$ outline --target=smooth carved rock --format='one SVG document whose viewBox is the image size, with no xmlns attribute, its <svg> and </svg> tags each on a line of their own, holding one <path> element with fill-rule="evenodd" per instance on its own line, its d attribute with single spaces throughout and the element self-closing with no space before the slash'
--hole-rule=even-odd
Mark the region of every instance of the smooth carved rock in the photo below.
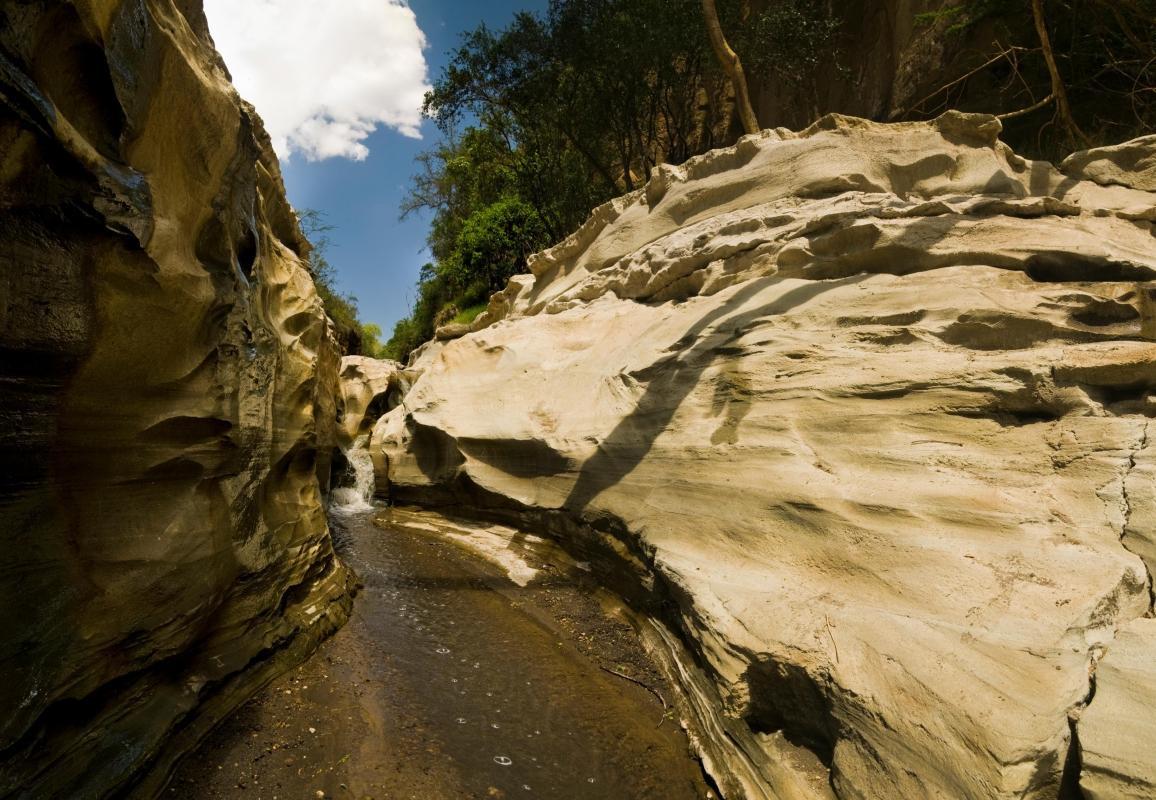
<svg viewBox="0 0 1156 800">
<path fill-rule="evenodd" d="M 390 394 L 399 395 L 401 388 L 401 367 L 396 362 L 360 356 L 347 356 L 341 359 L 340 384 L 342 401 L 339 416 L 340 426 L 343 443 L 349 446 L 358 436 L 369 433 L 373 424 L 395 403 L 390 404 Z"/>
<path fill-rule="evenodd" d="M 1075 177 L 1094 181 L 1104 185 L 1119 185 L 1151 192 L 1156 191 L 1156 133 L 1118 145 L 1098 148 L 1073 154 L 1063 161 L 1062 167 L 1065 172 Z"/>
<path fill-rule="evenodd" d="M 1150 612 L 1153 488 L 1147 429 L 1156 409 L 1155 236 L 1139 210 L 1156 206 L 1156 195 L 1123 178 L 1104 186 L 1019 157 L 999 142 L 995 118 L 952 113 L 932 122 L 889 125 L 829 116 L 802 133 L 768 132 L 656 174 L 651 186 L 599 209 L 575 236 L 532 260 L 533 276 L 516 277 L 465 337 L 427 345 L 410 367 L 418 376 L 402 404 L 376 424 L 372 444 L 379 482 L 396 500 L 462 504 L 481 514 L 518 518 L 556 536 L 662 617 L 687 655 L 675 670 L 687 688 L 700 747 L 728 796 L 878 798 L 1052 798 L 1079 779 L 1070 729 L 1090 694 L 1089 674 L 1101 653 L 1112 664 L 1117 629 Z M 1101 735 L 1091 735 L 1105 769 L 1148 770 Z M 1147 726 L 1153 713 L 1134 697 L 1125 704 Z M 1110 684 L 1130 685 L 1129 660 Z M 1129 635 L 1148 646 L 1152 632 L 1144 626 Z"/>
<path fill-rule="evenodd" d="M 0 531 L 4 576 L 0 583 L 0 796 L 27 798 L 97 798 L 122 789 L 146 767 L 154 769 L 141 794 L 154 790 L 170 761 L 278 669 L 306 654 L 349 613 L 348 580 L 331 547 L 319 489 L 334 442 L 338 353 L 302 256 L 307 248 L 284 196 L 279 169 L 259 119 L 237 96 L 212 45 L 199 3 L 180 0 L 6 3 L 0 7 Z"/>
</svg>

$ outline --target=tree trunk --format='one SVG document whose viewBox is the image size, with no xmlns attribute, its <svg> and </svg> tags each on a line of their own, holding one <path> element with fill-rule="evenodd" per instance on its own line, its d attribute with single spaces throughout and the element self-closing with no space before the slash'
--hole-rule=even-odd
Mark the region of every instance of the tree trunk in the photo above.
<svg viewBox="0 0 1156 800">
<path fill-rule="evenodd" d="M 747 83 L 739 57 L 729 45 L 722 30 L 714 0 L 702 0 L 703 11 L 712 46 L 719 61 L 730 80 L 735 93 L 737 110 L 746 134 L 758 133 L 761 129 L 751 103 Z"/>
<path fill-rule="evenodd" d="M 1088 139 L 1078 126 L 1072 115 L 1066 92 L 1066 88 L 1060 75 L 1044 17 L 1043 0 L 1031 0 L 1033 19 L 1051 80 L 1052 91 L 1061 123 L 1075 142 L 1086 144 Z"/>
</svg>

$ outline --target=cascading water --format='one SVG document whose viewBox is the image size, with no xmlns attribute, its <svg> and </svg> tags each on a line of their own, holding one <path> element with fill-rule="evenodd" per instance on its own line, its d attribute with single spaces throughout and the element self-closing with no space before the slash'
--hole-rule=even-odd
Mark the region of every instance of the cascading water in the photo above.
<svg viewBox="0 0 1156 800">
<path fill-rule="evenodd" d="M 353 485 L 333 489 L 330 495 L 329 512 L 347 515 L 356 514 L 371 511 L 373 507 L 371 502 L 375 491 L 375 480 L 372 459 L 368 449 L 369 435 L 365 434 L 356 438 L 349 450 L 344 453 L 353 470 L 355 480 Z"/>
</svg>

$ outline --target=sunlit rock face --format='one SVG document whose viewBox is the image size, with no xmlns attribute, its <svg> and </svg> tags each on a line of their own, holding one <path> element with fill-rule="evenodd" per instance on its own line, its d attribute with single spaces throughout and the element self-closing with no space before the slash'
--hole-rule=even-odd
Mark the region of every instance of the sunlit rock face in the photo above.
<svg viewBox="0 0 1156 800">
<path fill-rule="evenodd" d="M 476 513 L 519 517 L 596 556 L 594 568 L 630 561 L 658 601 L 654 608 L 690 653 L 681 664 L 700 745 L 727 796 L 878 798 L 1054 798 L 1085 783 L 1096 797 L 1150 796 L 1153 768 L 1152 626 L 1137 624 L 1152 608 L 1156 386 L 1156 198 L 1149 174 L 1156 138 L 1073 157 L 1061 168 L 1021 159 L 998 141 L 999 123 L 992 117 L 949 114 L 933 122 L 887 125 L 829 116 L 803 132 L 770 131 L 655 175 L 645 189 L 601 208 L 571 239 L 535 258 L 462 338 L 429 345 L 410 367 L 419 376 L 401 405 L 376 424 L 372 446 L 380 481 L 398 500 L 460 504 Z M 1104 699 L 1135 725 L 1087 707 L 1097 669 L 1110 671 Z M 1127 646 L 1116 664 L 1117 633 L 1125 626 Z"/>
<path fill-rule="evenodd" d="M 360 436 L 368 434 L 374 423 L 399 401 L 402 384 L 400 365 L 393 361 L 376 359 L 363 356 L 346 356 L 341 360 L 340 383 L 340 396 L 338 414 L 340 441 L 347 446 Z"/>
<path fill-rule="evenodd" d="M 0 588 L 0 797 L 82 798 L 107 796 L 153 766 L 152 776 L 274 670 L 304 655 L 348 614 L 347 577 L 331 548 L 317 479 L 333 446 L 338 354 L 302 256 L 305 248 L 259 118 L 234 94 L 196 0 L 75 1 L 0 4 L 0 516 L 3 577 Z"/>
</svg>

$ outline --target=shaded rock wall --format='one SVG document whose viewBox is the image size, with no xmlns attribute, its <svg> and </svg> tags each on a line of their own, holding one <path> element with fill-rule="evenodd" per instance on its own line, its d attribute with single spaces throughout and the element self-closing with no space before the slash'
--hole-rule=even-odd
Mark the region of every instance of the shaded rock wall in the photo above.
<svg viewBox="0 0 1156 800">
<path fill-rule="evenodd" d="M 995 118 L 951 113 L 933 122 L 884 125 L 833 115 L 800 133 L 768 131 L 675 168 L 660 168 L 645 189 L 604 206 L 570 239 L 531 260 L 532 275 L 516 276 L 463 338 L 427 344 L 410 366 L 416 379 L 401 405 L 377 423 L 371 445 L 380 481 L 400 501 L 458 504 L 475 514 L 519 519 L 562 540 L 667 624 L 700 745 L 728 797 L 953 798 L 1051 798 L 1074 795 L 1081 782 L 1101 797 L 1150 794 L 1151 650 L 1153 545 L 1152 415 L 1156 415 L 1156 200 L 1146 166 L 1156 152 L 1156 138 L 1074 156 L 1061 168 L 1020 158 L 999 141 Z M 1130 729 L 1108 723 L 1092 698 L 1086 742 L 1081 722 L 1099 668 L 1111 668 L 1105 701 L 1137 720 Z M 1117 630 L 1128 632 L 1116 664 Z"/>
<path fill-rule="evenodd" d="M 0 5 L 0 545 L 3 555 L 0 601 L 0 797 L 104 797 L 150 766 L 160 778 L 169 759 L 282 665 L 309 652 L 348 613 L 347 575 L 333 555 L 318 488 L 333 444 L 338 352 L 301 256 L 307 246 L 285 199 L 279 169 L 259 119 L 234 93 L 196 0 L 40 0 Z"/>
</svg>

